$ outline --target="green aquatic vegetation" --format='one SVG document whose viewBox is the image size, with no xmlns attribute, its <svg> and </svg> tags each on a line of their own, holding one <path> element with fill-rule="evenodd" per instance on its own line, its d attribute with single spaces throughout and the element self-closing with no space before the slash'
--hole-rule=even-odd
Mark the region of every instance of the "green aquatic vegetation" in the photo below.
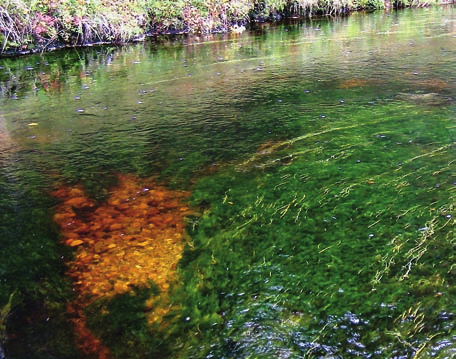
<svg viewBox="0 0 456 359">
<path fill-rule="evenodd" d="M 60 357 L 77 358 L 72 330 L 65 316 L 66 302 L 72 295 L 69 282 L 64 276 L 65 267 L 62 259 L 71 257 L 70 251 L 59 245 L 57 232 L 54 226 L 50 208 L 55 202 L 36 188 L 27 187 L 30 182 L 41 183 L 46 182 L 33 172 L 23 171 L 20 177 L 12 174 L 17 172 L 10 167 L 8 171 L 4 171 L 1 176 L 0 223 L 2 259 L 0 265 L 0 275 L 2 283 L 0 287 L 0 304 L 2 308 L 10 309 L 9 313 L 3 313 L 9 317 L 2 320 L 2 331 L 6 330 L 3 339 L 7 338 L 4 346 L 9 358 L 22 358 L 32 353 L 35 358 L 47 358 L 50 352 L 59 353 Z M 50 351 L 44 353 L 44 346 Z M 29 343 L 25 347 L 24 342 Z"/>
<path fill-rule="evenodd" d="M 453 337 L 455 328 L 453 314 L 446 320 L 441 318 L 454 309 L 451 300 L 455 278 L 448 267 L 454 257 L 454 185 L 451 181 L 454 165 L 452 144 L 447 135 L 439 137 L 439 143 L 431 144 L 419 135 L 412 142 L 404 141 L 413 133 L 421 133 L 424 123 L 419 121 L 406 127 L 392 119 L 379 117 L 370 121 L 347 126 L 340 125 L 294 138 L 276 146 L 268 155 L 267 166 L 257 166 L 257 155 L 246 160 L 243 166 L 221 172 L 198 182 L 191 200 L 193 205 L 204 204 L 208 209 L 191 228 L 192 245 L 186 249 L 180 268 L 183 284 L 174 295 L 184 297 L 190 327 L 196 328 L 215 313 L 223 319 L 224 327 L 203 324 L 208 330 L 192 330 L 193 336 L 182 357 L 228 356 L 245 357 L 287 354 L 305 356 L 358 354 L 364 356 L 377 351 L 382 356 L 406 355 L 411 356 L 426 352 L 439 340 Z M 445 130 L 445 122 L 441 121 L 425 131 L 430 138 Z M 274 164 L 274 158 L 281 158 L 288 153 L 306 153 L 303 157 L 291 155 L 292 161 Z M 399 103 L 384 103 L 380 112 L 401 111 Z M 387 151 L 383 149 L 398 146 L 401 150 Z M 363 119 L 365 114 L 361 111 L 356 115 Z M 324 138 L 331 133 L 333 140 Z"/>
<path fill-rule="evenodd" d="M 155 309 L 153 308 L 146 309 L 145 303 L 151 296 L 155 296 L 159 294 L 158 288 L 153 284 L 148 288 L 132 288 L 132 291 L 124 294 L 118 294 L 113 298 L 97 300 L 88 307 L 85 311 L 88 316 L 88 326 L 97 337 L 101 339 L 103 343 L 109 347 L 115 357 L 142 358 L 146 355 L 150 357 L 159 358 L 164 358 L 169 357 L 169 353 L 171 349 L 165 337 L 155 328 L 151 328 L 147 321 L 145 311 Z M 171 319 L 172 315 L 167 315 Z"/>
<path fill-rule="evenodd" d="M 178 308 L 169 315 L 169 325 L 162 331 L 148 328 L 144 313 L 144 293 L 127 294 L 109 301 L 97 303 L 87 312 L 90 326 L 103 340 L 117 357 L 140 356 L 152 350 L 178 357 L 232 356 L 237 357 L 293 355 L 313 356 L 380 353 L 390 356 L 425 352 L 438 342 L 454 335 L 454 319 L 451 313 L 454 278 L 452 263 L 454 240 L 453 145 L 443 115 L 429 117 L 425 110 L 416 112 L 412 122 L 403 117 L 410 105 L 399 101 L 378 100 L 374 111 L 369 107 L 328 109 L 323 119 L 316 112 L 309 120 L 283 121 L 284 130 L 268 144 L 260 146 L 270 135 L 267 130 L 280 115 L 273 115 L 262 122 L 250 141 L 231 152 L 209 152 L 222 139 L 230 148 L 259 124 L 225 126 L 223 134 L 207 127 L 212 136 L 203 141 L 197 136 L 184 136 L 172 143 L 166 123 L 162 125 L 164 136 L 158 139 L 162 150 L 144 157 L 133 142 L 125 142 L 108 126 L 98 133 L 85 133 L 74 137 L 73 142 L 59 145 L 53 166 L 60 166 L 65 179 L 83 183 L 100 199 L 111 184 L 108 163 L 126 172 L 138 169 L 147 175 L 159 168 L 167 168 L 161 175 L 179 186 L 197 173 L 190 204 L 197 209 L 188 219 L 189 242 L 179 266 L 178 283 L 170 294 Z M 146 132 L 133 132 L 140 147 L 148 152 Z M 42 159 L 30 152 L 27 157 L 40 168 Z M 205 166 L 217 160 L 216 171 L 206 172 Z M 86 149 L 89 142 L 95 142 L 99 151 Z M 106 173 L 101 182 L 95 174 Z M 180 348 L 178 352 L 170 350 L 170 345 Z M 81 158 L 89 153 L 88 162 Z M 152 157 L 157 167 L 150 166 Z M 203 154 L 194 150 L 201 147 Z"/>
<path fill-rule="evenodd" d="M 5 356 L 5 352 L 4 347 L 6 344 L 8 339 L 7 330 L 7 322 L 9 317 L 11 316 L 12 310 L 14 306 L 13 299 L 17 292 L 13 292 L 9 297 L 8 301 L 3 307 L 0 311 L 0 356 L 4 357 Z"/>
</svg>

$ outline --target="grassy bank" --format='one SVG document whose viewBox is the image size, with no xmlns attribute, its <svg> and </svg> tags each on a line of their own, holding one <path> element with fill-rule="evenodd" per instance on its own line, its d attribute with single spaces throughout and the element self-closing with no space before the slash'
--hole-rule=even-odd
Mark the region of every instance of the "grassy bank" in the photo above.
<svg viewBox="0 0 456 359">
<path fill-rule="evenodd" d="M 82 46 L 95 43 L 121 43 L 143 39 L 147 35 L 166 33 L 200 33 L 236 31 L 245 24 L 254 21 L 269 21 L 292 17 L 308 17 L 318 15 L 338 15 L 360 9 L 378 9 L 395 7 L 426 6 L 437 0 L 269 0 L 166 0 L 162 1 L 152 0 L 119 1 L 95 0 L 5 0 L 0 3 L 0 54 L 50 50 L 62 46 Z"/>
</svg>

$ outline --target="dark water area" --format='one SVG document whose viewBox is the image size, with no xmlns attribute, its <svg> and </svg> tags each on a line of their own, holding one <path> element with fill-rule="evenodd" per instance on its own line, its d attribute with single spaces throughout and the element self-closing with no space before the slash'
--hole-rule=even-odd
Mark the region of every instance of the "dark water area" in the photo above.
<svg viewBox="0 0 456 359">
<path fill-rule="evenodd" d="M 456 354 L 456 240 L 455 236 L 456 150 L 456 9 L 447 6 L 386 13 L 354 14 L 349 17 L 264 26 L 242 34 L 168 38 L 125 47 L 77 49 L 13 59 L 0 59 L 0 309 L 0 358 L 453 358 Z"/>
</svg>

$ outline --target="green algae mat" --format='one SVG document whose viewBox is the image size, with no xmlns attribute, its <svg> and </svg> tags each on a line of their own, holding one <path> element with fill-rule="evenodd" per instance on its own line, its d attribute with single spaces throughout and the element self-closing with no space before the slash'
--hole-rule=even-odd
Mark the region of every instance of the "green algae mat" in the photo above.
<svg viewBox="0 0 456 359">
<path fill-rule="evenodd" d="M 201 336 L 209 343 L 197 349 L 217 357 L 390 357 L 448 356 L 454 351 L 455 209 L 454 145 L 449 117 L 434 119 L 432 128 L 426 123 L 431 118 L 424 112 L 410 120 L 402 118 L 408 106 L 389 102 L 376 105 L 376 114 L 367 108 L 344 118 L 331 119 L 330 113 L 321 122 L 331 121 L 331 125 L 281 143 L 270 155 L 260 152 L 237 173 L 227 171 L 199 182 L 192 197 L 195 204 L 207 201 L 211 206 L 195 224 L 192 234 L 194 246 L 185 253 L 191 259 L 181 271 L 190 278 L 186 288 L 195 306 L 186 308 L 189 320 L 207 328 L 194 334 L 196 344 Z M 221 313 L 225 320 L 222 332 L 213 329 L 215 313 Z M 445 140 L 432 144 L 426 136 Z M 187 266 L 199 275 L 189 274 Z M 358 125 L 351 125 L 354 116 Z"/>
</svg>

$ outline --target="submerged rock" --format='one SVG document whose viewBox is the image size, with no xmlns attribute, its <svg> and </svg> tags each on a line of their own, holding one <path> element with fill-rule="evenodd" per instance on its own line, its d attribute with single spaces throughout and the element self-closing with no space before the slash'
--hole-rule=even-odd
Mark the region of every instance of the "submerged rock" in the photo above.
<svg viewBox="0 0 456 359">
<path fill-rule="evenodd" d="M 454 100 L 450 97 L 445 96 L 434 92 L 429 93 L 399 93 L 393 97 L 396 99 L 403 101 L 411 102 L 424 105 L 443 105 L 448 103 Z"/>
</svg>

